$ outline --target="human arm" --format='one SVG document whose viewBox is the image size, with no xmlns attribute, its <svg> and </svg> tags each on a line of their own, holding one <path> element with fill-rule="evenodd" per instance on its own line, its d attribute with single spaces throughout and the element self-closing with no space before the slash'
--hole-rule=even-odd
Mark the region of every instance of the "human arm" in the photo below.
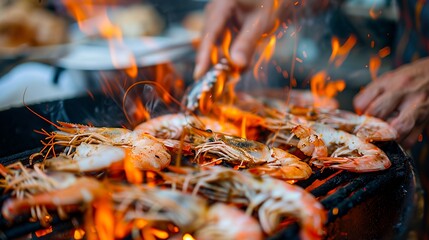
<svg viewBox="0 0 429 240">
<path fill-rule="evenodd" d="M 385 119 L 398 131 L 399 137 L 398 141 L 406 148 L 410 148 L 414 144 L 429 122 L 429 57 L 428 57 L 403 66 L 397 69 L 384 74 L 372 82 L 355 97 L 354 104 L 356 111 Z"/>
</svg>

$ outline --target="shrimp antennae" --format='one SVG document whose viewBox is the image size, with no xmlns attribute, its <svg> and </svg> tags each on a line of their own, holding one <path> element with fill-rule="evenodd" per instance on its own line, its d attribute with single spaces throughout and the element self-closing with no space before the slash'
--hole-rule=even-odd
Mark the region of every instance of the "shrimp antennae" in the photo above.
<svg viewBox="0 0 429 240">
<path fill-rule="evenodd" d="M 44 117 L 40 114 L 38 113 L 34 110 L 29 107 L 25 102 L 25 96 L 27 89 L 27 87 L 24 91 L 22 101 L 23 105 L 32 113 L 41 119 L 48 123 L 57 128 L 59 128 L 59 126 L 53 122 Z"/>
<path fill-rule="evenodd" d="M 150 84 L 156 87 L 168 96 L 170 100 L 171 100 L 175 103 L 182 108 L 186 108 L 183 104 L 174 97 L 160 84 L 156 82 L 147 80 L 143 80 L 145 81 L 141 81 L 134 83 L 130 86 L 128 88 L 125 92 L 124 95 L 122 102 L 122 109 L 127 120 L 130 124 L 132 122 L 125 109 L 125 105 L 126 99 L 129 93 L 132 89 L 138 85 Z M 191 112 L 192 115 L 202 124 L 202 123 L 195 114 Z"/>
</svg>

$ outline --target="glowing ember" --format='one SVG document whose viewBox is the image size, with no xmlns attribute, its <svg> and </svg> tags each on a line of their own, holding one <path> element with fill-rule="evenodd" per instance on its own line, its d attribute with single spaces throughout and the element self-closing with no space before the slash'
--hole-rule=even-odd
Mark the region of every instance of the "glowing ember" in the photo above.
<svg viewBox="0 0 429 240">
<path fill-rule="evenodd" d="M 50 227 L 36 231 L 35 234 L 37 237 L 41 237 L 51 233 L 53 232 L 53 229 L 51 225 Z"/>
<path fill-rule="evenodd" d="M 385 47 L 379 50 L 378 55 L 380 58 L 384 58 L 388 56 L 388 54 L 389 56 L 391 52 L 390 47 L 386 46 L 388 47 Z"/>
<path fill-rule="evenodd" d="M 369 65 L 369 69 L 372 81 L 373 79 L 374 81 L 377 77 L 377 73 L 381 65 L 381 61 L 379 57 L 377 56 L 372 56 L 370 59 Z"/>
</svg>

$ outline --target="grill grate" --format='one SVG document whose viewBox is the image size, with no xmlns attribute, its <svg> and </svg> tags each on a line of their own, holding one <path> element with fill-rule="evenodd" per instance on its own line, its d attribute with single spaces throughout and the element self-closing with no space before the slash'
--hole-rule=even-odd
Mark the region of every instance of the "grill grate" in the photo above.
<svg viewBox="0 0 429 240">
<path fill-rule="evenodd" d="M 339 231 L 335 225 L 342 217 L 347 216 L 357 207 L 371 202 L 373 198 L 385 194 L 386 190 L 394 192 L 401 201 L 395 210 L 401 212 L 388 229 L 393 229 L 392 236 L 404 236 L 407 230 L 407 224 L 414 210 L 413 192 L 403 192 L 409 191 L 415 181 L 411 164 L 411 160 L 395 142 L 378 144 L 386 153 L 392 162 L 392 167 L 385 171 L 361 174 L 329 169 L 317 170 L 309 179 L 296 183 L 301 187 L 305 188 L 320 200 L 328 213 L 328 235 Z M 59 118 L 67 117 L 67 121 L 74 122 L 92 123 L 96 125 L 106 125 L 115 126 L 119 122 L 125 122 L 119 106 L 112 101 L 100 96 L 88 102 L 88 97 L 57 101 L 36 105 L 32 107 L 39 112 L 44 109 L 50 109 L 58 112 L 58 105 L 62 106 L 62 114 L 54 114 L 48 111 L 45 115 L 51 116 L 50 120 L 55 121 Z M 0 239 L 9 239 L 24 236 L 42 228 L 39 222 L 16 222 L 11 226 L 0 215 Z M 18 161 L 26 161 L 31 153 L 37 152 L 41 148 L 34 148 L 34 146 L 40 146 L 39 140 L 31 140 L 33 148 L 26 148 L 32 150 L 24 150 L 16 153 L 16 149 L 27 147 L 30 143 L 20 145 L 19 140 L 15 143 L 13 138 L 8 143 L 17 144 L 10 153 L 3 153 L 0 158 L 0 164 L 9 164 Z M 299 226 L 296 224 L 290 224 L 269 239 L 298 239 Z M 52 224 L 54 232 L 63 229 L 72 229 L 80 219 L 79 215 L 71 215 L 72 220 L 62 221 L 55 215 Z M 13 113 L 15 117 L 23 117 L 19 114 L 28 114 L 28 110 L 23 108 L 0 112 L 1 116 L 11 118 Z M 80 115 L 73 106 L 85 106 Z M 114 117 L 105 118 L 105 112 L 117 114 Z M 1 196 L 0 201 L 1 205 L 8 196 Z M 41 129 L 38 124 L 30 126 L 33 129 Z M 23 126 L 8 126 L 17 129 Z M 95 104 L 100 104 L 95 107 L 87 107 Z M 91 102 L 92 105 L 82 104 Z M 22 124 L 21 121 L 15 124 Z M 47 129 L 46 125 L 41 125 Z"/>
</svg>

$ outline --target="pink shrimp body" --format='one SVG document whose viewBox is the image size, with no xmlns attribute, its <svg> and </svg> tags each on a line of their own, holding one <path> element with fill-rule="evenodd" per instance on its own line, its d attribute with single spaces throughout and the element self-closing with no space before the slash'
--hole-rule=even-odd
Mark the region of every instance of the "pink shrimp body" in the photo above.
<svg viewBox="0 0 429 240">
<path fill-rule="evenodd" d="M 300 140 L 297 147 L 306 155 L 308 156 L 312 156 L 313 158 L 318 157 L 326 157 L 328 153 L 326 145 L 313 129 L 310 128 L 302 125 L 298 125 L 292 129 L 292 133 L 294 133 Z"/>
<path fill-rule="evenodd" d="M 360 116 L 354 113 L 342 110 L 332 110 L 321 109 L 319 112 L 319 118 L 320 122 L 328 125 L 334 128 L 353 133 L 357 136 L 367 141 L 390 141 L 395 140 L 398 136 L 397 131 L 393 128 L 386 122 L 380 119 L 370 116 Z"/>
<path fill-rule="evenodd" d="M 283 181 L 267 177 L 263 177 L 263 181 L 255 187 L 269 193 L 270 198 L 263 202 L 258 211 L 261 225 L 265 232 L 270 234 L 274 232 L 278 226 L 281 218 L 279 217 L 285 214 L 290 215 L 298 219 L 301 229 L 300 233 L 301 239 L 319 239 L 324 235 L 323 226 L 326 220 L 326 214 L 324 209 L 320 202 L 309 193 L 298 186 L 289 184 Z"/>
<path fill-rule="evenodd" d="M 135 131 L 140 131 L 149 134 L 158 138 L 169 139 L 180 139 L 183 133 L 187 126 L 193 126 L 203 130 L 208 129 L 212 130 L 214 132 L 221 132 L 226 134 L 235 135 L 239 135 L 241 130 L 234 125 L 230 123 L 226 122 L 221 122 L 215 119 L 203 116 L 199 116 L 196 118 L 192 116 L 187 116 L 183 114 L 179 113 L 177 114 L 168 114 L 157 117 L 149 120 L 138 125 L 135 129 Z"/>
<path fill-rule="evenodd" d="M 220 203 L 216 203 L 209 208 L 207 215 L 206 224 L 195 233 L 197 239 L 221 239 L 242 240 L 240 239 L 258 240 L 263 239 L 263 233 L 257 220 L 247 214 L 243 211 L 233 206 Z"/>
<path fill-rule="evenodd" d="M 171 156 L 164 145 L 154 137 L 150 135 L 119 128 L 104 128 L 86 127 L 79 124 L 79 128 L 71 127 L 70 128 L 63 126 L 60 132 L 55 132 L 53 135 L 56 141 L 56 144 L 74 148 L 75 150 L 50 159 L 46 160 L 46 166 L 51 169 L 67 171 L 79 171 L 83 172 L 103 170 L 115 163 L 121 163 L 126 159 L 130 161 L 137 169 L 144 170 L 161 170 L 170 164 L 171 160 Z"/>
<path fill-rule="evenodd" d="M 90 203 L 96 198 L 103 196 L 107 193 L 100 182 L 92 178 L 84 177 L 77 178 L 71 174 L 58 172 L 52 175 L 52 179 L 56 179 L 56 183 L 50 191 L 44 191 L 38 192 L 31 196 L 19 199 L 20 198 L 10 198 L 3 204 L 2 213 L 6 219 L 11 220 L 24 213 L 28 213 L 32 207 L 43 206 L 52 209 L 64 206 L 74 205 L 78 206 L 84 203 Z"/>
<path fill-rule="evenodd" d="M 278 148 L 271 148 L 271 159 L 264 165 L 252 168 L 249 169 L 249 172 L 259 175 L 267 174 L 272 177 L 284 180 L 302 180 L 306 179 L 311 176 L 312 172 L 311 167 L 296 156 L 288 152 Z"/>
<path fill-rule="evenodd" d="M 312 159 L 312 164 L 319 166 L 323 166 L 357 172 L 370 172 L 384 170 L 391 166 L 391 162 L 385 153 L 378 147 L 356 136 L 340 130 L 336 130 L 328 126 L 319 124 L 315 124 L 313 128 L 327 145 L 331 152 L 329 157 L 317 157 Z"/>
</svg>

